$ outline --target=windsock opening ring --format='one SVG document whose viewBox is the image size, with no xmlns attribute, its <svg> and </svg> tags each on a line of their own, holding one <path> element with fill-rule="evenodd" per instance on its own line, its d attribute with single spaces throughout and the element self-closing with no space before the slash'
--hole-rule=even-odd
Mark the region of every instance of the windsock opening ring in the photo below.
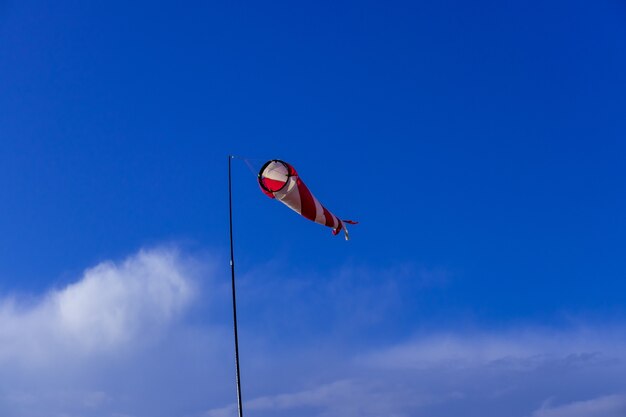
<svg viewBox="0 0 626 417">
<path fill-rule="evenodd" d="M 268 193 L 275 193 L 282 190 L 287 184 L 290 177 L 293 175 L 291 167 L 285 162 L 281 160 L 275 159 L 266 162 L 261 168 L 258 175 L 258 182 L 262 189 Z M 284 166 L 285 172 L 279 173 L 285 177 L 284 179 L 272 179 L 265 175 L 265 172 L 271 164 L 281 164 L 283 168 Z M 276 171 L 275 167 L 272 171 Z"/>
</svg>

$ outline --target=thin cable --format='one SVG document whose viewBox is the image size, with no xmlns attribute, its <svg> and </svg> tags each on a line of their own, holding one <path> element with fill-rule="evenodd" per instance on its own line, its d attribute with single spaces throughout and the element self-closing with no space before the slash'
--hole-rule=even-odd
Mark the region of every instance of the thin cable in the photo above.
<svg viewBox="0 0 626 417">
<path fill-rule="evenodd" d="M 254 158 L 239 156 L 231 155 L 230 159 L 239 159 L 243 161 L 246 165 L 250 171 L 255 177 L 258 175 L 258 170 L 259 172 L 258 166 L 253 165 L 251 161 L 265 161 L 268 159 L 258 158 Z"/>
<path fill-rule="evenodd" d="M 243 160 L 253 175 L 257 176 L 259 170 L 254 167 L 250 162 L 248 159 L 243 159 Z"/>
</svg>

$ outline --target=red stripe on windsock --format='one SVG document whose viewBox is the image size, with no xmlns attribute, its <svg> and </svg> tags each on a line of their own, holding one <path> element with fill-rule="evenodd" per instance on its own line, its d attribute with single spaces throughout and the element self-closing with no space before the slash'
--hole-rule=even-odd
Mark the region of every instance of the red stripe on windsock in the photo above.
<svg viewBox="0 0 626 417">
<path fill-rule="evenodd" d="M 285 185 L 285 181 L 277 180 L 269 178 L 266 177 L 261 180 L 268 191 L 274 192 L 280 190 Z"/>
<path fill-rule="evenodd" d="M 306 186 L 298 176 L 297 181 L 297 188 L 300 196 L 301 208 L 301 215 L 305 217 L 310 220 L 315 221 L 316 217 L 316 207 L 313 196 Z"/>
<path fill-rule="evenodd" d="M 334 227 L 335 223 L 334 216 L 323 206 L 322 206 L 324 211 L 325 221 L 325 226 L 332 227 Z"/>
</svg>

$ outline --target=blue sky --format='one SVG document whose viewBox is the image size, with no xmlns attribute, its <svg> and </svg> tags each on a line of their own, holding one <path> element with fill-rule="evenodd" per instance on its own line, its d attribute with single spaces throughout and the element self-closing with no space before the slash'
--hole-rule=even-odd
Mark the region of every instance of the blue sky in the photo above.
<svg viewBox="0 0 626 417">
<path fill-rule="evenodd" d="M 258 167 L 265 159 L 280 158 L 293 164 L 317 198 L 339 217 L 359 219 L 349 243 L 263 196 L 243 161 L 233 163 L 235 236 L 238 275 L 244 400 L 252 415 L 355 416 L 408 416 L 617 417 L 626 414 L 625 339 L 626 160 L 626 6 L 618 0 L 532 2 L 271 2 L 94 2 L 0 1 L 0 342 L 0 369 L 9 377 L 0 386 L 0 411 L 15 416 L 232 416 L 234 400 L 228 258 L 227 154 L 243 155 Z"/>
</svg>

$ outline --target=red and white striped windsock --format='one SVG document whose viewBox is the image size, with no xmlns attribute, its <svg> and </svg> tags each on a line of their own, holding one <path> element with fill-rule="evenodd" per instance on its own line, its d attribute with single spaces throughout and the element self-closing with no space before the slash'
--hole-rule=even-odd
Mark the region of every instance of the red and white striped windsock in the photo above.
<svg viewBox="0 0 626 417">
<path fill-rule="evenodd" d="M 343 228 L 346 240 L 350 238 L 345 225 L 358 223 L 350 220 L 341 220 L 334 215 L 321 204 L 312 194 L 298 175 L 295 169 L 289 164 L 280 160 L 270 160 L 263 165 L 258 175 L 258 182 L 263 192 L 269 197 L 280 201 L 304 217 L 317 223 L 333 228 L 332 234 L 337 235 Z"/>
</svg>

